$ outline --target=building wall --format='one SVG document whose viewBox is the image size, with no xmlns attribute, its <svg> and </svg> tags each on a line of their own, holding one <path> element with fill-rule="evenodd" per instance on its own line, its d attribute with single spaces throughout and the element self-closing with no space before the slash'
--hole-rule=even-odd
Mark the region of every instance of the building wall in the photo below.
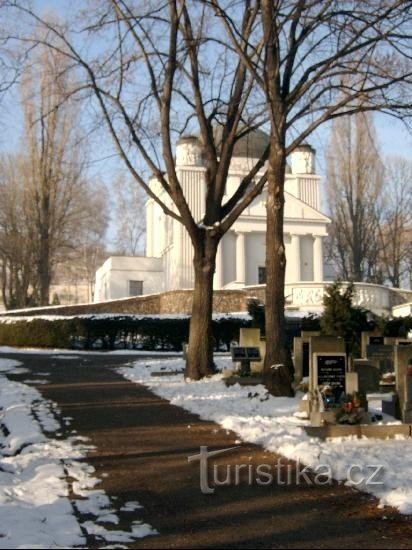
<svg viewBox="0 0 412 550">
<path fill-rule="evenodd" d="M 151 294 L 163 291 L 163 260 L 159 258 L 131 257 L 110 257 L 96 273 L 96 282 L 94 302 L 129 297 L 129 281 L 143 281 L 143 294 Z"/>
</svg>

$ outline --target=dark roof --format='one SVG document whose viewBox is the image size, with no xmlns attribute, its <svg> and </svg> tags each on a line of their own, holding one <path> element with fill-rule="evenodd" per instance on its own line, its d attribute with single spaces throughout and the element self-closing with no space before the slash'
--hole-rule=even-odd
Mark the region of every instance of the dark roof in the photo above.
<svg viewBox="0 0 412 550">
<path fill-rule="evenodd" d="M 260 158 L 264 152 L 269 142 L 269 136 L 264 132 L 260 130 L 254 130 L 245 135 L 238 140 L 234 146 L 233 155 L 234 157 L 251 158 Z M 215 137 L 218 147 L 222 144 L 218 142 L 222 132 L 221 127 L 217 127 L 215 133 Z"/>
<path fill-rule="evenodd" d="M 250 158 L 260 158 L 264 152 L 269 142 L 269 136 L 264 132 L 260 130 L 255 130 L 240 138 L 235 144 L 233 154 L 234 157 Z M 195 135 L 187 135 L 179 138 L 177 143 L 179 144 L 198 141 L 199 137 Z M 220 151 L 221 144 L 222 126 L 216 127 L 214 133 L 217 147 Z"/>
</svg>

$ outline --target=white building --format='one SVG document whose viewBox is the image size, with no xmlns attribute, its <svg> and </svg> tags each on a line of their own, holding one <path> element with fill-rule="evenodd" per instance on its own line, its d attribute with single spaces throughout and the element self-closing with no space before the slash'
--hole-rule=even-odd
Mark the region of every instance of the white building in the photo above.
<svg viewBox="0 0 412 550">
<path fill-rule="evenodd" d="M 292 153 L 286 175 L 284 228 L 287 264 L 286 271 L 286 292 L 288 308 L 306 311 L 319 311 L 322 307 L 324 279 L 323 243 L 330 219 L 320 212 L 320 178 L 315 172 L 315 151 L 308 145 L 303 145 Z M 193 251 L 190 239 L 184 227 L 174 219 L 165 215 L 160 206 L 151 197 L 146 204 L 146 257 L 110 257 L 96 273 L 95 301 L 109 300 L 141 294 L 148 294 L 178 289 L 189 289 L 194 287 L 194 272 L 192 262 Z M 265 238 L 266 220 L 265 197 L 264 193 L 245 210 L 222 240 L 218 251 L 214 284 L 214 289 L 231 289 L 257 285 L 265 282 Z M 204 178 L 205 171 L 201 144 L 195 135 L 179 139 L 176 149 L 176 172 L 193 215 L 200 223 L 204 214 L 205 191 Z M 226 194 L 230 196 L 250 169 L 258 160 L 267 144 L 267 135 L 259 130 L 237 142 L 228 176 Z M 168 204 L 173 206 L 158 182 L 154 177 L 150 183 L 151 189 Z M 390 313 L 389 298 L 384 297 L 385 307 L 378 306 L 376 311 Z M 375 301 L 378 286 L 372 284 Z M 368 294 L 369 290 L 362 289 L 363 295 Z"/>
</svg>

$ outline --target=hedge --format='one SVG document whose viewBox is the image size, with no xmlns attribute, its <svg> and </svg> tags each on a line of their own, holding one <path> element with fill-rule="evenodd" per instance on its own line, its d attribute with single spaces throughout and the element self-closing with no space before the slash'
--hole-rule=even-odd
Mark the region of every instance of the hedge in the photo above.
<svg viewBox="0 0 412 550">
<path fill-rule="evenodd" d="M 190 316 L 173 316 L 99 315 L 82 315 L 77 317 L 61 317 L 57 318 L 37 317 L 26 318 L 6 317 L 0 318 L 0 345 L 24 347 L 87 349 L 131 349 L 154 350 L 169 350 L 178 351 L 182 350 L 182 344 L 188 340 Z M 245 316 L 229 315 L 225 316 L 215 316 L 212 322 L 212 327 L 215 349 L 229 349 L 231 341 L 238 339 L 240 327 L 250 327 L 251 320 Z"/>
</svg>

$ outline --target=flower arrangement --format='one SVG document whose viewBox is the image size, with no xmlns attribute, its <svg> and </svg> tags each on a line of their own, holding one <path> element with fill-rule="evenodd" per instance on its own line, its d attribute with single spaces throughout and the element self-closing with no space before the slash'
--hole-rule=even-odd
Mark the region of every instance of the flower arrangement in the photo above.
<svg viewBox="0 0 412 550">
<path fill-rule="evenodd" d="M 361 402 L 358 395 L 355 393 L 352 395 L 347 395 L 343 398 L 342 402 L 337 405 L 335 411 L 337 422 L 340 424 L 359 424 L 363 417 L 363 409 L 361 409 Z"/>
</svg>

